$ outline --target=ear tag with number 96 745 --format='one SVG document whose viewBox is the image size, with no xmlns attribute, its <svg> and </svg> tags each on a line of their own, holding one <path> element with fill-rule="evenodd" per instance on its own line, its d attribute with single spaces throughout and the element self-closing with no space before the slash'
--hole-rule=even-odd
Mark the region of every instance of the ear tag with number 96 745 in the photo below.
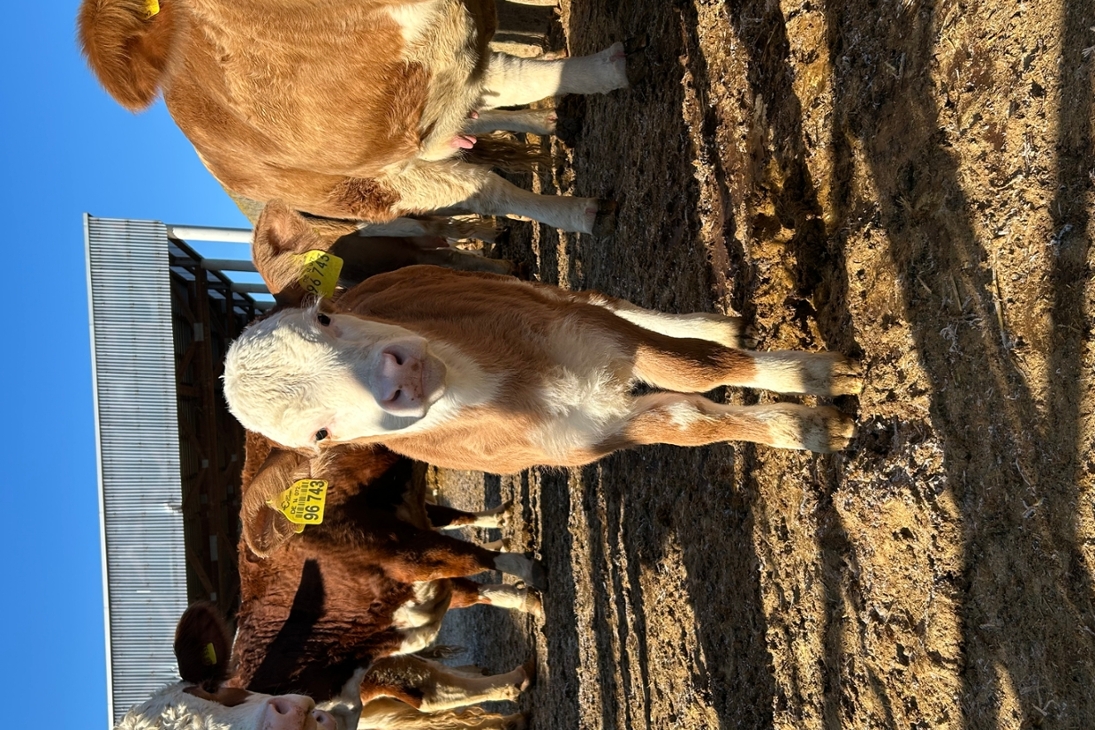
<svg viewBox="0 0 1095 730">
<path fill-rule="evenodd" d="M 301 268 L 299 283 L 305 291 L 320 297 L 329 297 L 334 294 L 343 265 L 343 259 L 326 251 L 318 250 L 314 250 L 295 256 Z"/>
<path fill-rule="evenodd" d="M 323 520 L 328 481 L 313 479 L 303 479 L 296 482 L 289 488 L 267 503 L 271 507 L 280 512 L 292 523 L 298 527 L 295 531 L 299 533 L 303 531 L 304 526 L 321 524 Z"/>
</svg>

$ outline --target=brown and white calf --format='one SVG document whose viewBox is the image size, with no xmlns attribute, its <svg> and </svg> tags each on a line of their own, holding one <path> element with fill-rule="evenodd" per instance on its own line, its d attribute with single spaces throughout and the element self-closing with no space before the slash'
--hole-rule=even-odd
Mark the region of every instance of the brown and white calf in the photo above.
<svg viewBox="0 0 1095 730">
<path fill-rule="evenodd" d="M 382 444 L 399 453 L 442 467 L 510 473 L 535 465 L 574 466 L 589 463 L 618 449 L 655 442 L 691 446 L 734 439 L 827 453 L 845 447 L 854 431 L 852 420 L 834 408 L 785 403 L 751 406 L 720 405 L 698 394 L 725 385 L 756 387 L 778 392 L 830 396 L 860 392 L 859 367 L 836 353 L 757 352 L 738 349 L 740 321 L 717 314 L 662 315 L 594 292 L 573 292 L 512 278 L 418 266 L 370 278 L 336 300 L 283 311 L 249 327 L 231 347 L 225 362 L 225 394 L 232 412 L 245 425 L 290 448 L 319 453 L 339 444 Z M 267 209 L 257 233 L 285 252 L 314 248 L 313 235 L 294 212 L 279 206 Z M 639 396 L 631 392 L 639 382 L 664 390 Z"/>
<path fill-rule="evenodd" d="M 593 56 L 551 61 L 523 59 L 488 50 L 496 25 L 494 0 L 161 0 L 83 0 L 78 19 L 79 37 L 89 64 L 105 88 L 120 103 L 135 112 L 147 107 L 162 92 L 170 113 L 214 176 L 229 190 L 260 202 L 282 197 L 298 210 L 334 218 L 386 221 L 399 216 L 453 208 L 485 215 L 519 214 L 569 231 L 594 232 L 601 204 L 594 199 L 536 195 L 517 188 L 484 166 L 463 159 L 476 134 L 514 128 L 551 134 L 554 119 L 544 112 L 508 112 L 497 110 L 567 93 L 603 93 L 627 86 L 624 51 L 620 43 Z"/>
<path fill-rule="evenodd" d="M 517 577 L 533 587 L 544 584 L 541 566 L 521 553 L 498 553 L 435 531 L 430 517 L 441 523 L 496 524 L 497 512 L 481 516 L 425 505 L 424 484 L 411 478 L 412 464 L 383 449 L 344 447 L 312 459 L 274 446 L 260 436 L 249 434 L 241 513 L 243 532 L 239 555 L 241 603 L 237 618 L 237 678 L 243 688 L 270 693 L 298 691 L 320 700 L 335 696 L 355 670 L 381 657 L 419 651 L 434 641 L 447 608 L 486 604 L 538 613 L 540 600 L 525 586 L 480 584 L 465 577 L 497 569 Z M 296 535 L 286 517 L 268 504 L 299 479 L 322 479 L 328 482 L 324 521 Z"/>
<path fill-rule="evenodd" d="M 407 728 L 463 728 L 519 730 L 526 725 L 524 715 L 495 715 L 467 706 L 481 701 L 514 700 L 533 678 L 529 664 L 502 675 L 484 676 L 454 670 L 417 656 L 383 658 L 354 671 L 334 696 L 318 703 L 310 696 L 298 694 L 269 694 L 245 689 L 232 669 L 233 642 L 221 617 L 211 604 L 198 603 L 187 609 L 177 627 L 174 647 L 182 681 L 163 688 L 146 701 L 132 708 L 117 725 L 116 730 L 359 730 Z"/>
</svg>

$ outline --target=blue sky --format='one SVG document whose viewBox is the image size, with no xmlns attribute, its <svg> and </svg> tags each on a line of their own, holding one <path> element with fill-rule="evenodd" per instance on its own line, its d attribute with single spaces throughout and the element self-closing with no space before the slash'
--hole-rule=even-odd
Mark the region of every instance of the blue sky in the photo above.
<svg viewBox="0 0 1095 730">
<path fill-rule="evenodd" d="M 106 720 L 105 670 L 97 492 L 82 214 L 153 219 L 174 223 L 240 227 L 248 224 L 200 164 L 191 146 L 172 123 L 161 101 L 140 116 L 125 111 L 100 89 L 78 52 L 73 33 L 78 2 L 16 2 L 7 7 L 0 53 L 7 73 L 0 104 L 5 186 L 1 198 L 7 252 L 10 293 L 25 295 L 26 310 L 9 314 L 1 332 L 8 353 L 3 359 L 3 468 L 9 497 L 0 532 L 5 577 L 0 619 L 5 630 L 0 671 L 5 686 L 40 692 L 53 685 L 63 687 L 65 709 L 81 716 L 72 727 L 102 727 Z"/>
</svg>

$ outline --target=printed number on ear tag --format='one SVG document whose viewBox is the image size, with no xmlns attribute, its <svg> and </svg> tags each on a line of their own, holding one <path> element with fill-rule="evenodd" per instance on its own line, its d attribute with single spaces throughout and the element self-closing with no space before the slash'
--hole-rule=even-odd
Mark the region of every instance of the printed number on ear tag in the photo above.
<svg viewBox="0 0 1095 730">
<path fill-rule="evenodd" d="M 303 479 L 296 482 L 289 488 L 267 503 L 271 507 L 280 512 L 292 523 L 297 526 L 296 532 L 302 532 L 304 527 L 310 525 L 317 525 L 323 522 L 325 504 L 328 482 L 324 480 Z"/>
<path fill-rule="evenodd" d="M 319 250 L 313 250 L 296 256 L 301 268 L 299 283 L 305 291 L 320 297 L 329 297 L 334 294 L 343 265 L 343 259 L 328 252 Z"/>
</svg>

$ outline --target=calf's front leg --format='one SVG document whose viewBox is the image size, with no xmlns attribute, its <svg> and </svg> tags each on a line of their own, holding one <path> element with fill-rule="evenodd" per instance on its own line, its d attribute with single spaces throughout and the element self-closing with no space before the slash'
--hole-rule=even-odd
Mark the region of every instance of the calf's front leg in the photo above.
<svg viewBox="0 0 1095 730">
<path fill-rule="evenodd" d="M 466 578 L 456 578 L 451 580 L 453 591 L 450 608 L 463 608 L 475 605 L 489 605 L 497 607 L 516 610 L 539 617 L 543 616 L 542 600 L 536 591 L 523 585 L 499 584 L 481 584 Z"/>
<path fill-rule="evenodd" d="M 605 453 L 638 445 L 663 443 L 681 446 L 697 446 L 726 441 L 745 441 L 783 448 L 829 453 L 845 448 L 855 433 L 854 421 L 839 410 L 828 406 L 816 407 L 785 403 L 750 406 L 741 406 L 718 404 L 700 395 L 676 393 L 656 393 L 636 398 L 631 415 L 616 433 L 601 445 Z"/>
<path fill-rule="evenodd" d="M 723 385 L 757 388 L 783 393 L 830 396 L 859 394 L 862 389 L 861 365 L 837 353 L 812 353 L 793 351 L 760 352 L 735 349 L 706 340 L 671 337 L 661 333 L 637 328 L 633 331 L 635 352 L 633 367 L 634 375 L 646 383 L 668 390 L 685 393 L 701 393 Z"/>
</svg>

